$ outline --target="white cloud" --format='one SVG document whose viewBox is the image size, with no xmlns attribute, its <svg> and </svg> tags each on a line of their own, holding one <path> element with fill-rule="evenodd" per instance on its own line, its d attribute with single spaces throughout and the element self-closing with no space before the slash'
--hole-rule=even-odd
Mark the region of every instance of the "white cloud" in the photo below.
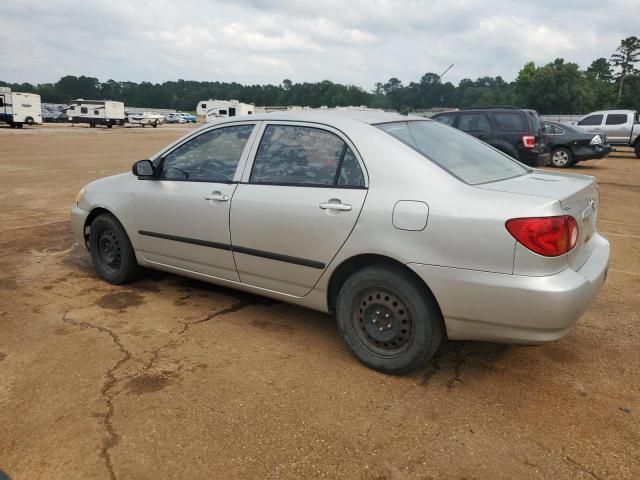
<svg viewBox="0 0 640 480">
<path fill-rule="evenodd" d="M 450 63 L 456 64 L 445 79 L 457 82 L 460 78 L 501 75 L 510 81 L 526 62 L 532 60 L 541 65 L 561 56 L 586 68 L 595 57 L 609 57 L 623 37 L 637 34 L 637 0 L 610 0 L 604 7 L 600 0 L 540 0 L 526 4 L 517 0 L 484 0 L 480 7 L 476 0 L 315 0 L 307 3 L 296 0 L 239 0 L 231 3 L 220 0 L 99 0 L 95 1 L 49 0 L 45 2 L 16 0 L 0 2 L 0 16 L 3 20 L 0 39 L 4 52 L 12 52 L 0 71 L 0 80 L 37 82 L 54 81 L 64 74 L 85 74 L 107 79 L 157 82 L 180 78 L 202 80 L 236 81 L 242 83 L 279 83 L 285 76 L 295 81 L 329 80 L 369 87 L 394 75 L 406 82 L 418 80 L 425 72 L 441 73 Z"/>
</svg>

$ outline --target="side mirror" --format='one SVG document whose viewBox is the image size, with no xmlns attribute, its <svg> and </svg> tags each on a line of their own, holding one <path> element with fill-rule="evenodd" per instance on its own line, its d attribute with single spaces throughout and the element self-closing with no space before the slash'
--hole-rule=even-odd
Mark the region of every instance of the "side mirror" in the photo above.
<svg viewBox="0 0 640 480">
<path fill-rule="evenodd" d="M 133 164 L 132 169 L 133 174 L 140 178 L 150 178 L 154 177 L 155 173 L 155 169 L 152 162 L 149 160 L 139 160 Z"/>
</svg>

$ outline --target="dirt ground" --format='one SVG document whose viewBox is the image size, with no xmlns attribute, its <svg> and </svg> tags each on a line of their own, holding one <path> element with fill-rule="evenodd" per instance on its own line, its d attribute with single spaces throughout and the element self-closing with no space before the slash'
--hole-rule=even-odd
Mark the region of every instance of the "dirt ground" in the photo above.
<svg viewBox="0 0 640 480">
<path fill-rule="evenodd" d="M 67 214 L 78 190 L 90 180 L 129 169 L 134 160 L 145 158 L 193 127 L 167 125 L 157 129 L 48 126 L 18 130 L 0 128 L 0 468 L 14 479 L 147 479 L 163 478 L 286 479 L 317 478 L 397 479 L 430 478 L 483 479 L 523 478 L 556 479 L 640 479 L 640 161 L 629 152 L 582 164 L 571 171 L 598 176 L 601 192 L 600 229 L 613 246 L 608 280 L 599 296 L 567 338 L 545 346 L 525 347 L 454 341 L 443 346 L 428 366 L 408 376 L 390 377 L 361 366 L 342 343 L 331 316 L 159 272 L 125 287 L 110 286 L 96 277 L 85 249 L 73 243 Z"/>
</svg>

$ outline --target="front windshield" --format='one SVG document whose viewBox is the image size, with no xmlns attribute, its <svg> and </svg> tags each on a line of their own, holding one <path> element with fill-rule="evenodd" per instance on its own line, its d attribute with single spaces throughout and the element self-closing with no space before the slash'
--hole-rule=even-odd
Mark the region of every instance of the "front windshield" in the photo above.
<svg viewBox="0 0 640 480">
<path fill-rule="evenodd" d="M 477 139 L 458 130 L 434 121 L 421 121 L 420 120 L 380 124 L 376 126 L 419 152 L 445 170 L 467 184 L 473 185 L 503 180 L 526 174 L 530 172 L 528 168 Z"/>
</svg>

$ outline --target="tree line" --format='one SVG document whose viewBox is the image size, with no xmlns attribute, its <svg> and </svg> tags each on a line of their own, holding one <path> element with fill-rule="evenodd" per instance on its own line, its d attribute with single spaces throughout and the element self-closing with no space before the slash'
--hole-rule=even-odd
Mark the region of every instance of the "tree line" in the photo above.
<svg viewBox="0 0 640 480">
<path fill-rule="evenodd" d="M 377 83 L 372 91 L 367 91 L 358 86 L 335 83 L 330 81 L 295 83 L 288 79 L 277 85 L 243 85 L 238 83 L 178 80 L 161 83 L 141 82 L 100 81 L 96 78 L 85 76 L 66 76 L 54 83 L 33 84 L 0 82 L 0 86 L 9 86 L 12 90 L 40 94 L 43 102 L 65 103 L 74 98 L 118 100 L 135 107 L 166 108 L 191 111 L 203 99 L 233 99 L 257 105 L 299 105 L 311 107 L 361 105 L 404 112 L 442 107 L 471 107 L 495 105 L 517 105 L 535 109 L 544 114 L 579 114 L 606 108 L 627 108 L 640 110 L 640 70 L 635 66 L 640 60 L 640 39 L 634 36 L 623 39 L 610 58 L 597 58 L 584 71 L 576 64 L 560 58 L 540 67 L 531 62 L 525 64 L 514 81 L 508 83 L 500 76 L 461 80 L 457 85 L 444 81 L 436 73 L 426 73 L 419 80 L 404 84 L 397 78 Z"/>
</svg>

